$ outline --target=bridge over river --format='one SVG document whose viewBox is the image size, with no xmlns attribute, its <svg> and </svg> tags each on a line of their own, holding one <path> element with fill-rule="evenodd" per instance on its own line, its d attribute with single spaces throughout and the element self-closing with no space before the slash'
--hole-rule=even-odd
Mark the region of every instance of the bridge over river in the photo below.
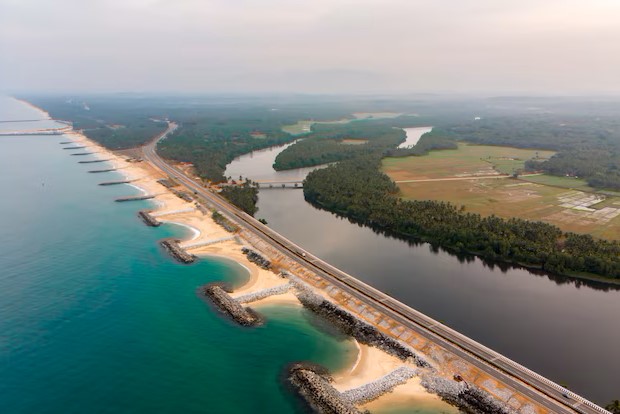
<svg viewBox="0 0 620 414">
<path fill-rule="evenodd" d="M 303 181 L 298 180 L 294 181 L 276 181 L 262 180 L 252 181 L 257 184 L 258 187 L 262 189 L 271 188 L 303 188 Z"/>
</svg>

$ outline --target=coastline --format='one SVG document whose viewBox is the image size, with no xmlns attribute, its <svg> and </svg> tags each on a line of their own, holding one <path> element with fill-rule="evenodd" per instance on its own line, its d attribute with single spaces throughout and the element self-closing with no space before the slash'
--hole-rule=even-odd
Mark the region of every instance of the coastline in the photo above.
<svg viewBox="0 0 620 414">
<path fill-rule="evenodd" d="M 305 305 L 329 321 L 331 316 L 339 316 L 338 312 L 349 312 L 354 321 L 355 336 L 360 333 L 358 322 L 369 325 L 393 344 L 383 349 L 382 342 L 370 341 L 374 346 L 359 345 L 358 355 L 349 365 L 333 375 L 335 380 L 332 385 L 335 389 L 355 393 L 360 385 L 365 384 L 375 389 L 375 394 L 371 393 L 356 405 L 363 410 L 372 407 L 373 411 L 418 409 L 422 406 L 432 412 L 452 413 L 456 408 L 442 400 L 437 394 L 446 392 L 432 383 L 425 382 L 424 387 L 419 373 L 384 389 L 385 383 L 378 387 L 379 383 L 401 368 L 413 368 L 411 359 L 419 362 L 417 351 L 423 353 L 422 362 L 429 356 L 433 362 L 445 365 L 448 370 L 435 373 L 431 365 L 430 375 L 440 381 L 453 381 L 451 372 L 469 370 L 466 379 L 475 378 L 471 383 L 483 385 L 484 391 L 491 387 L 491 394 L 482 394 L 492 409 L 502 406 L 506 395 L 510 396 L 511 404 L 522 405 L 528 409 L 534 409 L 527 398 L 512 392 L 496 381 L 481 375 L 477 369 L 471 368 L 463 361 L 423 340 L 413 332 L 399 326 L 394 327 L 394 321 L 389 319 L 375 320 L 384 317 L 371 307 L 360 315 L 359 302 L 350 300 L 342 291 L 325 291 L 327 283 L 296 263 L 279 263 L 283 257 L 250 232 L 241 230 L 242 237 L 246 238 L 248 245 L 264 251 L 273 263 L 274 271 L 290 270 L 305 279 L 306 286 L 294 285 Z M 199 242 L 227 238 L 214 244 L 194 249 L 190 245 L 191 254 L 201 256 L 219 256 L 237 262 L 249 270 L 249 280 L 229 296 L 260 291 L 259 287 L 286 283 L 283 278 L 271 271 L 266 271 L 250 261 L 241 251 L 244 240 L 239 237 L 230 240 L 230 233 L 212 219 L 210 211 L 185 197 L 181 198 L 178 190 L 172 190 L 157 181 L 170 178 L 155 166 L 128 156 L 110 151 L 85 136 L 79 131 L 64 132 L 66 137 L 92 148 L 94 157 L 105 160 L 114 168 L 122 168 L 121 173 L 129 180 L 139 181 L 138 187 L 157 197 L 149 201 L 153 206 L 152 212 L 157 212 L 157 219 L 165 214 L 164 222 L 182 223 L 200 231 Z M 251 308 L 259 307 L 263 304 L 293 304 L 301 307 L 300 298 L 290 292 L 249 303 Z M 316 308 L 303 297 L 306 293 L 335 307 L 343 306 L 341 311 L 333 312 L 334 307 Z M 398 350 L 399 343 L 414 355 L 407 363 L 393 357 L 391 351 L 397 350 L 395 354 L 402 358 Z M 466 404 L 467 400 L 459 400 L 458 387 L 453 386 L 448 391 L 456 400 L 449 400 L 456 405 Z M 181 240 L 179 248 L 184 249 L 183 243 L 189 240 Z M 350 353 L 346 359 L 352 359 Z"/>
<path fill-rule="evenodd" d="M 198 242 L 230 236 L 231 235 L 212 219 L 210 215 L 197 210 L 195 202 L 184 201 L 156 180 L 169 177 L 144 162 L 130 162 L 123 156 L 106 149 L 76 130 L 64 134 L 77 143 L 87 145 L 93 149 L 94 156 L 106 160 L 114 168 L 122 168 L 118 171 L 125 176 L 127 180 L 136 180 L 130 185 L 139 189 L 146 194 L 156 194 L 156 198 L 150 201 L 153 206 L 150 212 L 164 213 L 163 218 L 157 217 L 160 222 L 179 225 L 190 229 L 195 237 L 182 239 L 181 245 L 189 241 Z M 400 366 L 409 365 L 375 347 L 357 343 L 358 353 L 352 364 L 333 374 L 334 378 L 334 387 L 339 390 L 346 390 L 378 379 Z M 270 270 L 265 270 L 249 260 L 241 250 L 242 244 L 235 239 L 193 249 L 191 253 L 200 257 L 219 257 L 236 262 L 248 271 L 248 280 L 241 286 L 237 287 L 231 296 L 235 297 L 287 283 L 285 279 Z M 437 404 L 446 410 L 446 404 L 435 394 L 430 393 L 420 385 L 420 378 L 414 377 L 372 401 L 359 406 L 364 409 L 383 410 L 396 404 L 400 405 L 417 404 L 422 401 L 426 404 Z M 270 296 L 250 303 L 251 308 L 274 305 L 303 306 L 294 293 L 289 291 L 282 294 Z M 191 211 L 187 211 L 190 207 L 194 207 Z"/>
<path fill-rule="evenodd" d="M 404 363 L 399 359 L 384 352 L 377 348 L 358 343 L 359 354 L 352 368 L 343 370 L 333 374 L 334 381 L 333 385 L 337 390 L 342 391 L 360 386 L 377 379 L 404 365 L 415 369 L 414 364 Z M 444 412 L 459 412 L 455 407 L 446 408 L 446 403 L 438 396 L 427 391 L 421 384 L 421 379 L 416 376 L 399 385 L 389 392 L 374 400 L 359 406 L 362 410 L 368 410 L 372 412 L 379 412 L 392 408 L 396 405 L 406 407 L 414 407 L 422 405 L 427 408 L 435 408 Z"/>
<path fill-rule="evenodd" d="M 19 102 L 20 102 L 29 107 L 43 114 L 44 116 L 43 120 L 53 120 L 53 119 L 49 113 L 40 107 L 39 107 L 32 103 L 23 99 L 15 97 L 16 96 L 12 96 L 10 97 L 14 99 Z"/>
<path fill-rule="evenodd" d="M 159 220 L 163 223 L 166 223 L 174 225 L 180 226 L 188 230 L 192 233 L 192 236 L 188 239 L 183 240 L 185 241 L 193 241 L 199 238 L 202 234 L 200 230 L 190 225 L 175 221 L 171 221 Z"/>
</svg>

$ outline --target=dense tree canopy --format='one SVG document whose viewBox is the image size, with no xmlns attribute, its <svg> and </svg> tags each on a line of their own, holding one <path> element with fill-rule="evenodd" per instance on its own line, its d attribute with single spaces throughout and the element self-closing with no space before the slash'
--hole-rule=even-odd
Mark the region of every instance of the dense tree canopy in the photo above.
<svg viewBox="0 0 620 414">
<path fill-rule="evenodd" d="M 53 118 L 71 121 L 75 130 L 81 130 L 90 138 L 111 149 L 124 149 L 136 147 L 149 141 L 166 130 L 168 124 L 159 117 L 161 113 L 151 108 L 146 108 L 141 104 L 127 105 L 120 110 L 116 102 L 104 99 L 89 99 L 88 105 L 84 100 L 78 99 L 63 100 L 56 97 L 37 97 L 28 99 L 47 110 Z"/>
<path fill-rule="evenodd" d="M 601 188 L 620 189 L 620 122 L 617 117 L 601 116 L 551 115 L 547 114 L 534 116 L 502 117 L 454 124 L 450 124 L 447 128 L 459 140 L 483 144 L 516 146 L 522 148 L 541 148 L 559 150 L 557 154 L 548 161 L 541 162 L 531 161 L 526 164 L 528 170 L 541 170 L 553 175 L 564 176 L 576 176 L 586 179 L 591 186 Z"/>
<path fill-rule="evenodd" d="M 282 151 L 275 159 L 274 168 L 280 170 L 313 166 L 352 158 L 362 155 L 370 154 L 392 148 L 405 141 L 405 132 L 401 129 L 376 124 L 372 121 L 356 121 L 343 125 L 314 125 L 312 134 L 299 141 Z M 362 143 L 348 143 L 344 140 L 362 140 L 368 142 Z"/>
<path fill-rule="evenodd" d="M 397 187 L 387 176 L 378 170 L 379 157 L 361 157 L 356 159 L 344 161 L 309 174 L 304 184 L 304 194 L 306 199 L 313 204 L 345 216 L 376 229 L 390 232 L 404 238 L 429 242 L 460 253 L 473 253 L 489 259 L 535 266 L 556 274 L 571 274 L 586 273 L 609 278 L 620 278 L 620 243 L 594 239 L 590 236 L 563 232 L 553 225 L 514 218 L 507 220 L 493 216 L 487 217 L 461 211 L 455 206 L 449 203 L 433 201 L 406 201 L 397 197 Z"/>
<path fill-rule="evenodd" d="M 393 157 L 417 156 L 427 155 L 431 150 L 453 149 L 457 149 L 458 147 L 457 143 L 455 142 L 453 134 L 444 130 L 435 127 L 433 130 L 427 133 L 423 134 L 416 145 L 408 148 L 400 148 L 388 149 L 385 154 L 386 156 Z"/>
<path fill-rule="evenodd" d="M 246 182 L 238 186 L 227 186 L 222 189 L 221 194 L 233 204 L 248 214 L 253 216 L 257 212 L 258 208 L 256 206 L 258 199 L 258 189 L 252 186 L 250 182 Z"/>
</svg>

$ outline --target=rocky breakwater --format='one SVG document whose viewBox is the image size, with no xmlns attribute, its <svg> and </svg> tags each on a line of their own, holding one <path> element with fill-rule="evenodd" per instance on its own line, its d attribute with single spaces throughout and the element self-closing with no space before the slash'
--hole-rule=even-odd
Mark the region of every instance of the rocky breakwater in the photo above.
<svg viewBox="0 0 620 414">
<path fill-rule="evenodd" d="M 227 291 L 219 284 L 211 284 L 206 286 L 202 290 L 204 295 L 222 312 L 229 316 L 236 322 L 243 326 L 253 326 L 258 325 L 261 321 L 260 317 L 252 310 L 241 305 L 238 301 L 231 297 Z"/>
<path fill-rule="evenodd" d="M 193 263 L 196 259 L 195 255 L 190 254 L 182 248 L 181 248 L 179 244 L 179 240 L 173 239 L 165 239 L 160 242 L 161 245 L 176 259 L 181 262 L 186 264 Z"/>
<path fill-rule="evenodd" d="M 362 404 L 373 400 L 388 392 L 390 392 L 397 386 L 406 382 L 411 378 L 418 375 L 418 369 L 407 366 L 402 366 L 376 380 L 353 389 L 340 393 L 343 399 L 353 404 Z"/>
<path fill-rule="evenodd" d="M 351 403 L 342 398 L 342 396 L 330 383 L 329 377 L 319 374 L 315 369 L 303 364 L 295 364 L 289 369 L 288 380 L 302 399 L 311 407 L 313 411 L 324 414 L 360 414 L 361 412 Z"/>
<path fill-rule="evenodd" d="M 381 332 L 375 327 L 370 325 L 337 305 L 316 294 L 309 289 L 295 276 L 288 274 L 289 279 L 299 292 L 297 295 L 303 306 L 327 320 L 333 325 L 346 334 L 353 337 L 360 342 L 368 345 L 377 347 L 387 353 L 395 356 L 404 361 L 409 361 L 422 368 L 429 368 L 430 366 L 423 358 L 415 353 L 413 349 L 388 336 Z"/>
<path fill-rule="evenodd" d="M 486 391 L 472 384 L 468 384 L 464 382 L 458 382 L 427 372 L 420 375 L 421 381 L 421 385 L 430 392 L 437 394 L 445 401 L 457 407 L 464 413 L 477 414 L 533 414 L 539 412 L 533 407 L 528 405 L 518 410 L 495 398 Z"/>
<path fill-rule="evenodd" d="M 151 215 L 149 211 L 143 210 L 138 212 L 138 216 L 142 219 L 147 226 L 156 227 L 158 227 L 162 224 L 156 218 Z"/>
<path fill-rule="evenodd" d="M 242 252 L 247 256 L 248 260 L 256 264 L 262 268 L 268 270 L 271 268 L 271 261 L 262 254 L 247 247 L 243 247 Z"/>
<path fill-rule="evenodd" d="M 297 291 L 297 296 L 303 305 L 308 309 L 327 320 L 346 334 L 350 335 L 360 342 L 381 349 L 385 352 L 417 366 L 417 370 L 407 367 L 396 370 L 392 373 L 374 382 L 342 394 L 341 398 L 350 404 L 366 402 L 376 398 L 396 385 L 413 376 L 420 376 L 421 384 L 426 390 L 439 396 L 445 401 L 459 408 L 462 412 L 474 414 L 533 414 L 537 411 L 529 404 L 517 409 L 496 398 L 486 390 L 476 386 L 445 375 L 427 362 L 426 355 L 420 354 L 411 347 L 381 332 L 358 317 L 316 293 L 299 278 L 287 272 L 283 272 Z"/>
</svg>

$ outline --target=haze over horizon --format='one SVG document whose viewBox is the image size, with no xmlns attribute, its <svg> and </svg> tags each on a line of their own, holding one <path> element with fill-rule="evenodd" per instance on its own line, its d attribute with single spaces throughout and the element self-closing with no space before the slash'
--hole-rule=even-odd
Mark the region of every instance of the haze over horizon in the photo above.
<svg viewBox="0 0 620 414">
<path fill-rule="evenodd" d="M 203 0 L 107 0 L 77 1 L 0 0 L 0 91 L 75 92 L 187 92 L 370 93 L 401 94 L 425 92 L 456 93 L 583 94 L 619 94 L 620 54 L 614 53 L 620 43 L 620 2 L 609 0 L 578 1 L 574 0 L 515 1 L 473 0 L 458 2 L 419 0 L 314 0 L 270 0 L 258 1 Z"/>
</svg>

